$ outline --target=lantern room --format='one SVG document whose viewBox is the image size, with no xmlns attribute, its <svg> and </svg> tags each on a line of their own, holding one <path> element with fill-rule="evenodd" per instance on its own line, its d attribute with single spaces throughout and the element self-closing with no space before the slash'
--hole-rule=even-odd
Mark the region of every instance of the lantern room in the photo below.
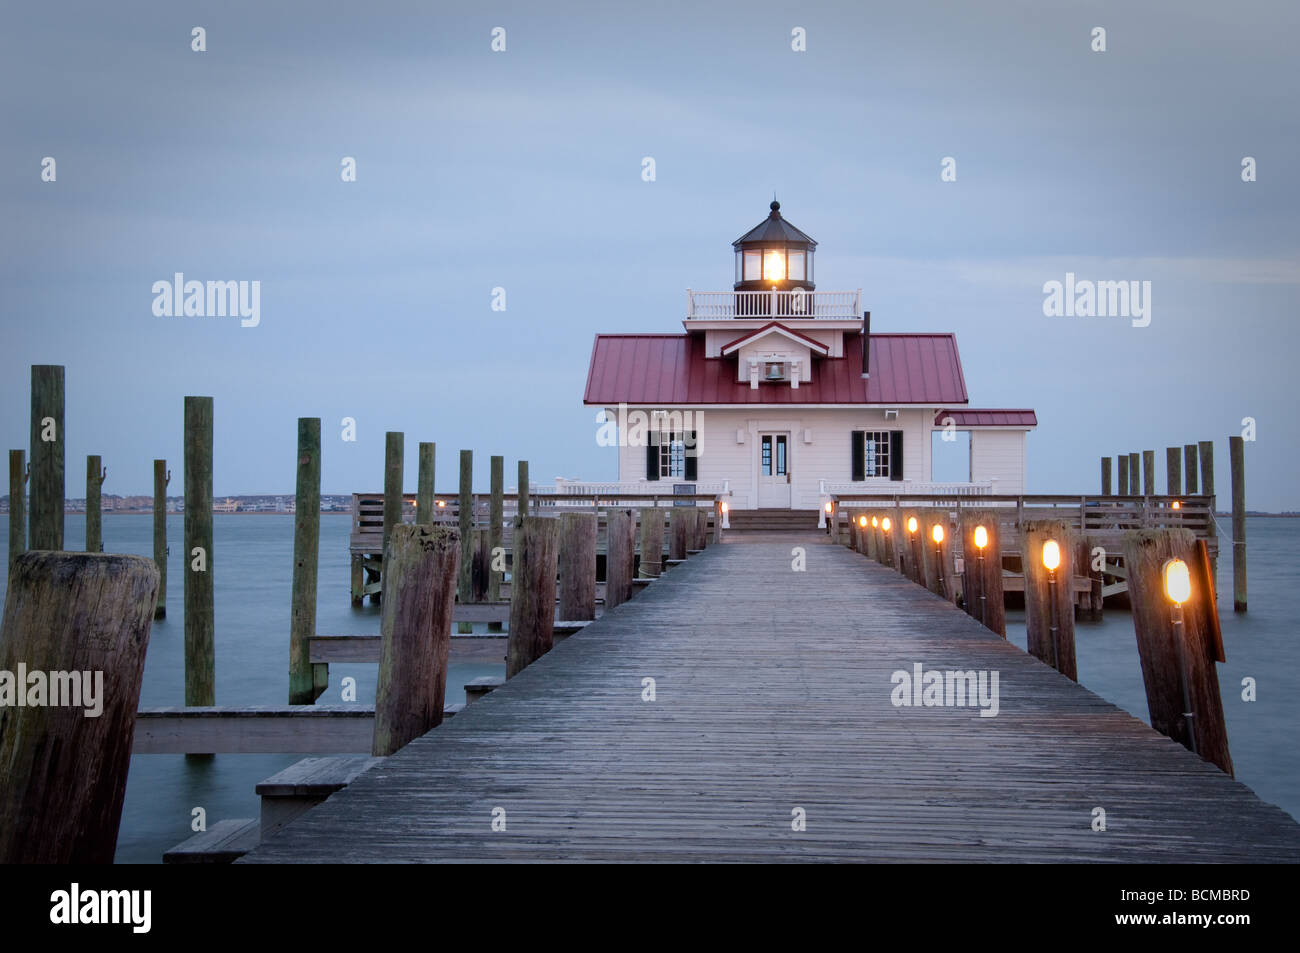
<svg viewBox="0 0 1300 953">
<path fill-rule="evenodd" d="M 781 217 L 779 202 L 774 200 L 770 205 L 769 215 L 764 221 L 732 243 L 735 250 L 735 291 L 753 291 L 777 289 L 783 291 L 799 288 L 809 291 L 814 290 L 813 258 L 817 242 Z"/>
</svg>

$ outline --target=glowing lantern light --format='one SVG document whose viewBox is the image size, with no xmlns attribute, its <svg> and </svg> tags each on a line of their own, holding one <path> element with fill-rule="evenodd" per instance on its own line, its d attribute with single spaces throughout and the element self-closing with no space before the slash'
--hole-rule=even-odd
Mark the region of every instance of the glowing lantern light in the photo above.
<svg viewBox="0 0 1300 953">
<path fill-rule="evenodd" d="M 978 525 L 974 531 L 974 543 L 978 549 L 982 550 L 988 545 L 988 534 L 986 528 L 982 525 Z"/>
<path fill-rule="evenodd" d="M 1171 559 L 1165 562 L 1162 570 L 1166 595 L 1174 603 L 1180 606 L 1190 598 L 1191 592 L 1190 572 L 1187 565 L 1182 559 Z"/>
<path fill-rule="evenodd" d="M 1042 560 L 1044 567 L 1050 571 L 1054 571 L 1059 567 L 1061 559 L 1061 554 L 1059 544 L 1054 540 L 1049 540 L 1044 543 L 1042 550 Z"/>
</svg>

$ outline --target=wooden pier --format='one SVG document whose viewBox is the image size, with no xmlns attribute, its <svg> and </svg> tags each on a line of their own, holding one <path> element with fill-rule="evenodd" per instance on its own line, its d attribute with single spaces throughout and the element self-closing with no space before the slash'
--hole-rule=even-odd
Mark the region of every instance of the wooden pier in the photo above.
<svg viewBox="0 0 1300 953">
<path fill-rule="evenodd" d="M 1300 824 L 1206 761 L 1007 642 L 937 595 L 821 534 L 773 536 L 709 548 L 550 651 L 502 686 L 386 759 L 264 841 L 243 862 L 727 861 L 1181 861 L 1295 862 L 1300 859 Z M 978 707 L 895 707 L 893 673 L 925 669 L 998 672 L 998 714 L 983 718 Z"/>
</svg>

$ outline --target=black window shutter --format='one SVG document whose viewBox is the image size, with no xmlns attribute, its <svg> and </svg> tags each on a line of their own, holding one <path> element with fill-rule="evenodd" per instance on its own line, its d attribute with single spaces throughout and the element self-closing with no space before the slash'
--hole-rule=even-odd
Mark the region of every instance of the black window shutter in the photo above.
<svg viewBox="0 0 1300 953">
<path fill-rule="evenodd" d="M 865 481 L 865 431 L 856 430 L 851 432 L 851 481 Z"/>
<path fill-rule="evenodd" d="M 657 481 L 660 477 L 660 466 L 658 438 L 658 432 L 652 431 L 648 436 L 646 451 L 646 479 L 650 481 Z"/>
<path fill-rule="evenodd" d="M 903 431 L 890 431 L 890 481 L 903 481 Z"/>
<path fill-rule="evenodd" d="M 696 481 L 698 477 L 698 459 L 695 455 L 698 451 L 696 431 L 685 434 L 684 480 L 689 481 Z"/>
</svg>

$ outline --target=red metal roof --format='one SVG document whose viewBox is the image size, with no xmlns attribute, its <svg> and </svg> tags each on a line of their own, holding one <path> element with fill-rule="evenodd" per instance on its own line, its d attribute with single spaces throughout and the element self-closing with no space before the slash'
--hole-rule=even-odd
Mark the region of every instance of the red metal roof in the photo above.
<svg viewBox="0 0 1300 953">
<path fill-rule="evenodd" d="M 935 418 L 935 426 L 944 426 L 944 418 L 952 417 L 956 427 L 973 426 L 1023 427 L 1031 428 L 1037 426 L 1036 413 L 1031 409 L 987 409 L 962 408 L 958 409 L 945 409 L 937 412 Z"/>
<path fill-rule="evenodd" d="M 814 360 L 811 381 L 793 389 L 789 383 L 760 383 L 756 390 L 746 382 L 736 382 L 736 358 L 705 359 L 703 335 L 672 334 L 596 335 L 583 403 L 605 405 L 623 403 L 639 405 L 785 404 L 918 404 L 934 406 L 965 403 L 968 399 L 955 339 L 953 334 L 871 334 L 871 375 L 868 381 L 861 378 L 861 334 L 845 334 L 844 358 Z"/>
</svg>

